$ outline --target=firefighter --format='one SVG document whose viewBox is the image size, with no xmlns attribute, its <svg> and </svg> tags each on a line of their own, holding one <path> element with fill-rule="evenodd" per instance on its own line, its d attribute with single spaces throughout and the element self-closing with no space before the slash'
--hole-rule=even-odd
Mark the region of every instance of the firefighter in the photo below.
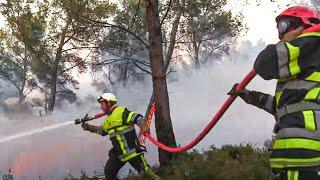
<svg viewBox="0 0 320 180">
<path fill-rule="evenodd" d="M 108 154 L 109 158 L 105 166 L 104 172 L 107 180 L 112 180 L 117 179 L 117 174 L 120 169 L 128 162 L 141 174 L 145 173 L 150 176 L 154 179 L 160 179 L 151 170 L 145 159 L 144 154 L 145 149 L 139 144 L 143 143 L 140 141 L 143 134 L 150 129 L 143 124 L 143 116 L 134 112 L 128 110 L 126 107 L 117 105 L 117 101 L 115 95 L 111 93 L 105 93 L 99 97 L 98 101 L 103 112 L 95 115 L 91 117 L 86 117 L 86 120 L 90 120 L 99 118 L 106 115 L 107 116 L 103 122 L 101 126 L 96 126 L 85 123 L 81 124 L 84 130 L 99 134 L 103 136 L 109 135 L 111 141 L 113 146 Z M 138 125 L 140 129 L 139 138 L 137 136 L 134 124 Z"/>
<path fill-rule="evenodd" d="M 296 180 L 319 180 L 320 158 L 320 54 L 320 19 L 319 14 L 311 9 L 300 6 L 295 6 L 287 9 L 276 17 L 277 27 L 280 41 L 278 43 L 269 45 L 262 51 L 258 55 L 254 64 L 254 71 L 265 80 L 278 79 L 275 96 L 245 89 L 236 91 L 237 83 L 228 94 L 233 95 L 238 95 L 246 102 L 256 106 L 274 115 L 276 120 L 274 131 L 276 135 L 270 158 L 270 165 L 273 170 L 281 179 Z"/>
</svg>

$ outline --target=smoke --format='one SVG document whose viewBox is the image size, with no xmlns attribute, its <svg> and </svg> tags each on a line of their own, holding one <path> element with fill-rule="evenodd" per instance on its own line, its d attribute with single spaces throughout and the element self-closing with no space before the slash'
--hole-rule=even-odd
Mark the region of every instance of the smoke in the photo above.
<svg viewBox="0 0 320 180">
<path fill-rule="evenodd" d="M 245 42 L 238 47 L 238 51 L 234 51 L 231 56 L 225 57 L 221 60 L 211 64 L 198 70 L 188 70 L 174 74 L 168 79 L 174 79 L 168 85 L 170 99 L 171 115 L 176 139 L 179 145 L 183 145 L 187 143 L 197 136 L 218 110 L 223 103 L 227 98 L 227 93 L 235 83 L 240 81 L 251 69 L 255 58 L 258 53 L 265 45 L 261 43 L 255 46 L 248 42 Z M 273 116 L 255 107 L 246 104 L 238 98 L 228 111 L 224 115 L 219 122 L 200 144 L 194 148 L 201 150 L 206 149 L 211 145 L 219 146 L 223 144 L 236 144 L 248 142 L 253 144 L 259 147 L 263 146 L 264 141 L 271 138 L 273 126 L 275 121 Z M 131 85 L 129 90 L 124 89 L 117 93 L 122 103 L 139 112 L 144 112 L 151 93 L 150 84 L 145 84 Z M 267 82 L 258 77 L 256 77 L 248 88 L 267 93 L 273 94 L 275 83 L 274 81 Z M 147 142 L 149 150 L 152 154 L 157 151 L 155 147 Z M 153 156 L 148 159 L 156 160 Z M 155 136 L 155 132 L 151 133 Z"/>
<path fill-rule="evenodd" d="M 320 12 L 320 1 L 318 0 L 311 0 L 311 2 L 315 9 L 319 12 Z"/>
<path fill-rule="evenodd" d="M 107 153 L 111 146 L 108 138 L 82 131 L 81 127 L 74 125 L 63 126 L 40 133 L 34 134 L 18 139 L 15 134 L 22 134 L 44 127 L 50 127 L 69 122 L 74 119 L 82 116 L 87 113 L 92 114 L 99 111 L 98 104 L 87 103 L 79 107 L 74 105 L 66 105 L 63 109 L 58 111 L 51 117 L 39 119 L 26 119 L 22 120 L 8 119 L 2 115 L 0 119 L 0 139 L 12 139 L 6 143 L 0 144 L 0 168 L 3 172 L 11 167 L 16 179 L 22 178 L 31 179 L 38 176 L 51 179 L 60 179 L 70 172 L 78 177 L 82 168 L 92 175 L 96 170 L 102 172 L 104 164 L 108 158 Z M 171 75 L 168 86 L 171 109 L 171 115 L 176 137 L 178 144 L 184 145 L 195 137 L 209 121 L 227 97 L 226 94 L 235 83 L 240 81 L 252 67 L 256 55 L 263 48 L 263 44 L 255 46 L 249 43 L 244 43 L 238 47 L 240 51 L 234 51 L 232 55 L 198 70 L 187 70 Z M 241 100 L 237 100 L 220 121 L 200 144 L 194 148 L 201 150 L 206 149 L 211 145 L 236 144 L 244 142 L 249 142 L 261 147 L 264 141 L 271 137 L 274 121 L 272 116 L 261 110 L 246 104 Z M 127 106 L 131 110 L 144 114 L 151 94 L 151 78 L 145 82 L 131 82 L 126 89 L 120 89 L 117 93 L 119 104 Z M 257 76 L 248 88 L 272 93 L 274 87 L 274 82 L 264 82 Z M 157 148 L 147 141 L 148 153 L 147 158 L 150 164 L 157 164 Z M 91 87 L 86 86 L 80 88 L 87 92 Z M 122 170 L 122 174 L 126 174 L 129 166 Z M 100 94 L 91 91 L 91 95 L 97 96 Z M 92 124 L 99 124 L 102 120 L 97 120 Z M 151 134 L 155 135 L 153 126 Z"/>
<path fill-rule="evenodd" d="M 102 137 L 82 130 L 80 126 L 69 124 L 75 118 L 83 117 L 86 113 L 93 114 L 99 111 L 98 103 L 84 100 L 81 106 L 67 104 L 51 116 L 44 118 L 31 118 L 27 117 L 18 119 L 4 116 L 0 111 L 0 141 L 7 141 L 0 143 L 0 174 L 7 173 L 10 167 L 16 179 L 35 179 L 40 176 L 44 179 L 61 179 L 69 173 L 76 177 L 80 176 L 81 170 L 85 170 L 89 175 L 93 175 L 96 171 L 103 172 L 103 167 L 108 158 L 108 152 L 112 145 L 107 137 Z M 195 138 L 211 119 L 226 99 L 228 92 L 234 83 L 238 82 L 251 70 L 255 57 L 265 47 L 264 43 L 256 42 L 257 38 L 263 38 L 264 42 L 270 43 L 276 41 L 277 35 L 274 19 L 277 13 L 281 12 L 291 0 L 281 1 L 281 7 L 268 1 L 261 1 L 262 6 L 258 7 L 254 4 L 245 7 L 243 14 L 249 27 L 248 35 L 242 38 L 257 43 L 256 44 L 246 41 L 241 43 L 234 47 L 230 55 L 205 66 L 197 70 L 189 69 L 176 73 L 171 73 L 168 82 L 171 116 L 177 144 L 184 145 Z M 238 144 L 246 142 L 252 143 L 258 147 L 262 147 L 264 141 L 271 138 L 273 126 L 275 122 L 273 116 L 257 108 L 244 103 L 241 99 L 237 99 L 217 124 L 194 149 L 205 150 L 211 145 L 220 146 L 224 144 Z M 131 110 L 144 114 L 152 92 L 152 84 L 150 78 L 143 82 L 129 82 L 126 88 L 120 88 L 116 93 L 120 105 L 125 105 Z M 92 80 L 89 76 L 79 75 L 80 83 L 80 90 L 77 94 L 81 97 L 97 97 L 101 94 L 90 85 Z M 275 81 L 265 81 L 257 76 L 247 88 L 272 94 L 275 87 Z M 149 163 L 153 165 L 158 163 L 157 148 L 147 140 L 148 152 L 146 156 Z M 128 173 L 130 166 L 126 165 L 119 173 L 123 176 Z M 12 89 L 4 92 L 3 97 L 12 97 Z M 313 0 L 313 6 L 319 7 L 319 1 Z M 44 129 L 61 125 L 66 125 L 46 131 Z M 154 122 L 150 133 L 155 137 Z M 92 124 L 101 124 L 102 119 L 90 123 Z M 0 86 L 8 86 L 0 81 Z M 298 2 L 311 2 L 302 0 Z"/>
</svg>

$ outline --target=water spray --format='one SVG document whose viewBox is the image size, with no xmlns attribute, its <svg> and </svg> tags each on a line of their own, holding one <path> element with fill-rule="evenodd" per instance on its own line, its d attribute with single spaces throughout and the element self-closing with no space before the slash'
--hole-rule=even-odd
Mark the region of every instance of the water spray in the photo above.
<svg viewBox="0 0 320 180">
<path fill-rule="evenodd" d="M 74 123 L 74 121 L 68 121 L 66 122 L 49 126 L 32 130 L 27 132 L 20 133 L 13 135 L 1 138 L 0 139 L 0 144 L 3 143 L 13 140 L 21 138 L 28 136 L 29 136 L 39 133 L 51 130 L 64 126 L 70 125 Z"/>
<path fill-rule="evenodd" d="M 84 118 L 74 120 L 65 122 L 63 123 L 53 125 L 36 129 L 29 131 L 5 137 L 0 138 L 0 144 L 3 143 L 13 140 L 21 138 L 28 136 L 34 135 L 35 134 L 40 133 L 51 130 L 64 126 L 70 125 L 73 124 L 77 124 L 75 125 L 86 123 L 84 122 L 90 121 L 88 113 L 94 108 L 91 108 L 85 116 Z"/>
</svg>

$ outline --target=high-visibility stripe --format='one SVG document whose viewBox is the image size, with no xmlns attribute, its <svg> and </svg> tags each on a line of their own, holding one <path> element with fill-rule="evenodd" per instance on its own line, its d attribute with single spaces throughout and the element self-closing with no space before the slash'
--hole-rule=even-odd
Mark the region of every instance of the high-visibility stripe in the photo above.
<svg viewBox="0 0 320 180">
<path fill-rule="evenodd" d="M 280 98 L 281 98 L 283 92 L 281 91 L 277 92 L 276 91 L 275 97 L 276 95 L 276 106 L 278 106 Z"/>
<path fill-rule="evenodd" d="M 316 72 L 314 72 L 309 76 L 305 79 L 307 80 L 316 82 L 320 82 L 320 72 L 314 71 Z"/>
<path fill-rule="evenodd" d="M 301 70 L 300 69 L 298 62 L 300 54 L 300 48 L 298 47 L 296 47 L 287 42 L 284 44 L 286 44 L 289 50 L 289 55 L 290 59 L 289 64 L 289 68 L 290 74 L 291 76 L 300 73 Z"/>
<path fill-rule="evenodd" d="M 126 124 L 127 123 L 133 123 L 133 119 L 134 121 L 133 116 L 137 114 L 133 112 L 130 112 L 128 116 Z"/>
<path fill-rule="evenodd" d="M 320 151 L 320 141 L 318 140 L 305 139 L 299 138 L 289 138 L 287 139 L 276 139 L 275 143 L 274 144 L 274 149 L 282 149 L 297 148 L 301 148 L 313 150 L 318 151 Z"/>
<path fill-rule="evenodd" d="M 117 135 L 116 138 L 119 144 L 120 144 L 120 148 L 121 148 L 123 154 L 127 154 L 127 150 L 123 141 L 122 142 L 122 138 L 121 135 Z"/>
<path fill-rule="evenodd" d="M 278 119 L 279 119 L 284 116 L 291 113 L 298 112 L 306 110 L 320 110 L 320 104 L 312 102 L 304 101 L 306 102 L 302 102 L 294 104 L 287 105 L 281 108 L 277 109 L 276 110 L 276 115 Z"/>
<path fill-rule="evenodd" d="M 146 160 L 142 154 L 140 157 L 144 167 L 144 169 L 146 172 L 152 179 L 157 180 L 161 180 L 161 178 L 154 173 L 147 163 Z"/>
<path fill-rule="evenodd" d="M 134 128 L 133 126 L 132 128 L 128 128 L 120 131 L 116 131 L 115 133 L 109 135 L 110 139 L 111 138 L 120 134 L 124 134 L 129 132 L 135 129 Z"/>
<path fill-rule="evenodd" d="M 301 128 L 283 128 L 285 129 L 281 129 L 276 135 L 277 140 L 278 139 L 287 138 L 304 138 L 318 140 L 320 141 L 320 131 L 311 131 Z"/>
<path fill-rule="evenodd" d="M 299 172 L 298 171 L 294 171 L 288 170 L 287 173 L 287 179 L 290 180 L 298 180 Z"/>
<path fill-rule="evenodd" d="M 318 86 L 317 88 L 313 88 L 310 90 L 308 92 L 305 96 L 304 100 L 316 100 L 318 97 L 320 90 L 320 89 Z"/>
<path fill-rule="evenodd" d="M 309 110 L 307 111 L 303 111 L 304 121 L 305 125 L 305 129 L 310 130 L 316 130 L 315 117 L 313 110 Z"/>
<path fill-rule="evenodd" d="M 293 180 L 298 180 L 299 175 L 299 171 L 294 171 L 294 175 Z"/>
<path fill-rule="evenodd" d="M 317 158 L 307 158 L 301 159 L 279 158 L 270 158 L 270 164 L 272 168 L 281 168 L 298 167 L 309 167 L 320 166 L 320 157 L 315 157 Z"/>
<path fill-rule="evenodd" d="M 146 161 L 143 155 L 140 156 L 140 157 L 144 167 L 145 171 L 148 171 L 149 167 L 149 166 Z"/>
<path fill-rule="evenodd" d="M 295 90 L 306 89 L 310 89 L 316 87 L 318 85 L 319 87 L 319 83 L 317 82 L 313 82 L 302 80 L 292 80 L 294 81 L 289 81 L 283 84 L 279 84 L 277 87 L 276 91 L 282 91 L 286 89 Z"/>
<path fill-rule="evenodd" d="M 126 129 L 132 128 L 134 126 L 131 125 L 127 125 L 129 126 L 122 126 L 115 128 L 109 130 L 108 133 L 110 135 L 117 132 L 122 131 Z"/>
<path fill-rule="evenodd" d="M 130 151 L 127 140 L 126 139 L 124 136 L 124 134 L 121 134 L 122 142 L 123 142 L 125 147 L 128 153 L 129 150 Z"/>
<path fill-rule="evenodd" d="M 289 55 L 287 47 L 283 41 L 280 41 L 276 46 L 277 53 L 278 59 L 279 77 L 282 78 L 289 77 L 290 75 L 288 67 L 289 59 Z"/>
<path fill-rule="evenodd" d="M 133 153 L 129 153 L 125 155 L 120 156 L 119 158 L 122 162 L 130 160 L 132 158 L 137 156 L 141 154 L 142 153 L 137 153 L 136 151 L 132 150 L 130 151 Z"/>
</svg>

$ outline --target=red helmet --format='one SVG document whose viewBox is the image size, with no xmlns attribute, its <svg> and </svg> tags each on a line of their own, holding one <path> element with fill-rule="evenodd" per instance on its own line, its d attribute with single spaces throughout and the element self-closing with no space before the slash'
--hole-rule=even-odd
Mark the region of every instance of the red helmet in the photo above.
<svg viewBox="0 0 320 180">
<path fill-rule="evenodd" d="M 301 6 L 293 6 L 295 7 L 291 7 L 285 10 L 279 15 L 276 18 L 276 22 L 277 22 L 283 17 L 288 17 L 299 18 L 305 26 L 306 25 L 313 26 L 316 24 L 311 21 L 314 20 L 319 20 L 320 18 L 319 14 L 315 11 L 309 8 Z"/>
</svg>

